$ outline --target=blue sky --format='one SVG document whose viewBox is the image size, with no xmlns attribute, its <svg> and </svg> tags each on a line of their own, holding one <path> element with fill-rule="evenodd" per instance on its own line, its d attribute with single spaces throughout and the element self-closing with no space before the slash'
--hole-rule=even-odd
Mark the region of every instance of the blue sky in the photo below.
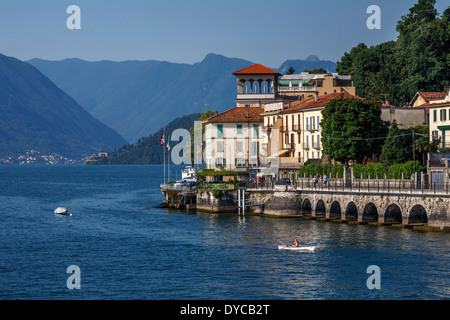
<svg viewBox="0 0 450 320">
<path fill-rule="evenodd" d="M 312 53 L 323 59 L 337 61 L 347 51 L 360 42 L 372 45 L 395 39 L 397 35 L 395 28 L 397 22 L 418 0 L 270 0 L 125 0 L 1 0 L 0 5 L 0 53 L 23 60 L 34 58 L 57 60 L 75 57 L 91 61 L 106 60 L 161 60 L 190 64 L 201 61 L 208 53 L 216 53 L 231 57 L 242 58 L 271 67 L 277 67 L 287 59 L 303 59 Z M 67 6 L 75 4 L 81 8 L 81 30 L 69 30 L 66 26 L 66 21 L 70 15 L 66 13 Z M 381 10 L 381 30 L 369 30 L 365 24 L 370 15 L 365 12 L 370 5 L 378 5 Z M 448 5 L 448 0 L 437 0 L 436 6 L 440 14 Z"/>
</svg>

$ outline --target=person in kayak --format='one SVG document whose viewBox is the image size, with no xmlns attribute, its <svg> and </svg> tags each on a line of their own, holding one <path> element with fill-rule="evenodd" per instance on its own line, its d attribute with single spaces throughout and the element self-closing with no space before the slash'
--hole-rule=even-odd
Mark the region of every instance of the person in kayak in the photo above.
<svg viewBox="0 0 450 320">
<path fill-rule="evenodd" d="M 296 238 L 292 244 L 292 246 L 296 247 L 300 247 L 300 245 L 297 239 Z"/>
</svg>

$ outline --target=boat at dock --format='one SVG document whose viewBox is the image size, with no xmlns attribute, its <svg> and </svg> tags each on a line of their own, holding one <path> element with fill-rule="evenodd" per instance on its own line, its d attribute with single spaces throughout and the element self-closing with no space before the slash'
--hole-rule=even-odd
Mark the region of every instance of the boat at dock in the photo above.
<svg viewBox="0 0 450 320">
<path fill-rule="evenodd" d="M 195 167 L 190 166 L 186 166 L 182 171 L 182 179 L 196 179 L 196 175 L 197 171 Z"/>
<path fill-rule="evenodd" d="M 197 180 L 196 176 L 197 170 L 197 169 L 191 166 L 186 166 L 182 171 L 182 179 L 178 180 L 173 183 L 168 183 L 160 184 L 160 188 L 163 195 L 166 196 L 166 191 L 169 190 L 175 190 L 180 191 L 191 192 L 195 191 Z"/>
</svg>

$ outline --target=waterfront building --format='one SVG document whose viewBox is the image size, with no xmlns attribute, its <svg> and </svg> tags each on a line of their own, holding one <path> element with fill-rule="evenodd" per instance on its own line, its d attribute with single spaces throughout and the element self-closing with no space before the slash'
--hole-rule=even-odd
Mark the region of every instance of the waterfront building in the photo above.
<svg viewBox="0 0 450 320">
<path fill-rule="evenodd" d="M 325 95 L 333 93 L 348 93 L 355 96 L 355 88 L 351 76 L 344 75 L 340 75 L 336 73 L 318 74 L 312 74 L 308 72 L 303 72 L 299 74 L 285 75 L 280 78 L 278 83 L 279 83 L 278 91 L 280 95 L 300 97 L 302 99 L 310 98 L 316 95 Z"/>
<path fill-rule="evenodd" d="M 259 168 L 263 160 L 263 155 L 267 153 L 266 146 L 262 144 L 266 140 L 264 131 L 262 127 L 263 121 L 262 113 L 263 109 L 259 107 L 235 107 L 224 112 L 214 116 L 204 121 L 205 127 L 205 160 L 207 169 L 218 169 L 233 170 L 240 169 L 245 170 L 253 168 Z"/>
<path fill-rule="evenodd" d="M 430 104 L 441 101 L 441 100 L 445 98 L 447 92 L 446 91 L 436 92 L 426 92 L 418 91 L 414 96 L 410 103 L 410 106 L 414 108 L 425 107 L 426 107 Z"/>
<path fill-rule="evenodd" d="M 321 128 L 320 123 L 322 119 L 322 111 L 331 100 L 339 98 L 356 98 L 363 99 L 348 93 L 341 92 L 324 95 L 315 94 L 314 97 L 310 97 L 303 100 L 289 101 L 282 103 L 267 104 L 264 108 L 264 128 L 267 130 L 269 158 L 279 157 L 278 162 L 279 166 L 278 177 L 289 178 L 295 181 L 298 177 L 298 169 L 305 164 L 313 162 L 322 162 L 323 156 Z"/>
<path fill-rule="evenodd" d="M 450 88 L 438 99 L 437 98 L 430 101 L 424 105 L 428 110 L 430 119 L 429 123 L 430 131 L 430 140 L 436 139 L 440 139 L 441 143 L 438 152 L 450 152 Z"/>
<path fill-rule="evenodd" d="M 279 102 L 283 100 L 278 95 L 278 80 L 281 74 L 260 64 L 256 64 L 232 73 L 237 77 L 237 97 L 236 99 L 237 107 L 264 107 L 265 104 L 270 103 Z"/>
<path fill-rule="evenodd" d="M 388 104 L 383 104 L 381 111 L 381 119 L 391 123 L 395 120 L 402 130 L 408 128 L 412 128 L 418 125 L 427 125 L 429 122 L 428 109 L 424 107 L 398 107 L 392 106 Z"/>
</svg>

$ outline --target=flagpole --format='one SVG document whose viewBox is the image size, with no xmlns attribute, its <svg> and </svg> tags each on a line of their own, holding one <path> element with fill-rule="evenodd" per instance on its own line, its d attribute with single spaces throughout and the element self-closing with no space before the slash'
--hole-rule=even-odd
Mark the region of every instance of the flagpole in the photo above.
<svg viewBox="0 0 450 320">
<path fill-rule="evenodd" d="M 168 179 L 170 182 L 170 143 L 168 139 L 167 147 L 168 146 L 167 150 L 168 152 Z"/>
<path fill-rule="evenodd" d="M 165 128 L 164 126 L 163 133 L 163 140 L 164 138 L 163 147 L 163 155 L 164 163 L 163 167 L 164 175 L 164 184 L 166 184 L 166 174 L 165 163 L 166 165 L 165 160 L 165 140 L 164 142 L 165 138 Z"/>
</svg>

